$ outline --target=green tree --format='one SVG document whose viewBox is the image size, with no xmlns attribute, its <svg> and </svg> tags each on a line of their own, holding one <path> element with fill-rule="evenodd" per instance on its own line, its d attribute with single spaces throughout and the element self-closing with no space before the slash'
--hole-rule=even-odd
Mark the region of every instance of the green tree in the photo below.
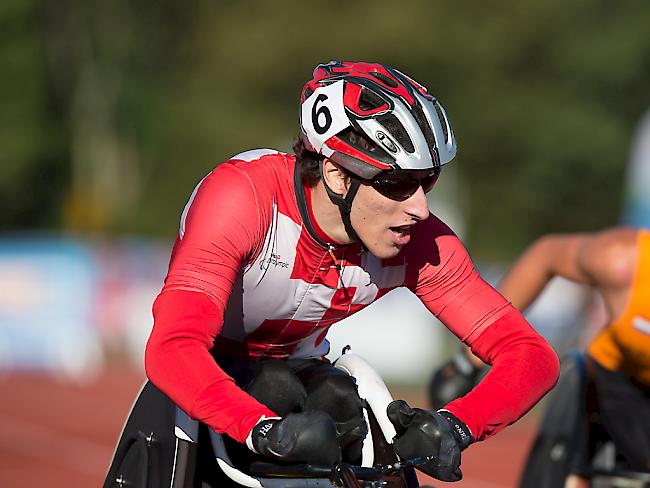
<svg viewBox="0 0 650 488">
<path fill-rule="evenodd" d="M 172 237 L 183 205 L 194 186 L 212 167 L 237 152 L 260 146 L 288 150 L 297 131 L 298 94 L 315 64 L 332 59 L 373 60 L 396 66 L 426 84 L 448 109 L 459 142 L 457 166 L 467 222 L 467 240 L 475 258 L 508 259 L 542 232 L 599 228 L 616 223 L 620 210 L 622 179 L 634 125 L 650 103 L 650 4 L 625 0 L 612 4 L 596 0 L 497 2 L 437 2 L 418 0 L 397 8 L 387 1 L 327 2 L 303 6 L 284 0 L 274 2 L 74 0 L 47 2 L 9 0 L 0 6 L 0 80 L 0 195 L 2 228 L 61 228 L 107 232 L 134 232 Z"/>
</svg>

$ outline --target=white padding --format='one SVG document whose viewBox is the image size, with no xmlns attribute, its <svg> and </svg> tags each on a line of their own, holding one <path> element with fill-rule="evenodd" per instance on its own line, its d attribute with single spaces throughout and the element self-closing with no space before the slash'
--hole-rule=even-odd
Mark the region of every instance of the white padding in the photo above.
<svg viewBox="0 0 650 488">
<path fill-rule="evenodd" d="M 359 394 L 362 399 L 366 400 L 375 416 L 387 442 L 391 443 L 396 434 L 395 428 L 388 418 L 386 411 L 388 405 L 393 399 L 383 380 L 376 370 L 365 360 L 356 354 L 348 353 L 338 358 L 335 363 L 335 366 L 345 371 L 356 379 Z"/>
<path fill-rule="evenodd" d="M 254 488 L 263 488 L 263 485 L 256 479 L 251 477 L 232 467 L 220 458 L 216 458 L 217 462 L 222 470 L 229 478 L 243 486 Z"/>
<path fill-rule="evenodd" d="M 190 436 L 179 427 L 175 425 L 175 436 L 180 439 L 190 442 L 195 442 Z"/>
<path fill-rule="evenodd" d="M 366 467 L 374 467 L 374 444 L 372 435 L 367 435 L 362 443 L 362 447 L 361 466 Z M 369 427 L 369 419 L 367 409 L 363 409 L 364 418 L 365 422 Z"/>
</svg>

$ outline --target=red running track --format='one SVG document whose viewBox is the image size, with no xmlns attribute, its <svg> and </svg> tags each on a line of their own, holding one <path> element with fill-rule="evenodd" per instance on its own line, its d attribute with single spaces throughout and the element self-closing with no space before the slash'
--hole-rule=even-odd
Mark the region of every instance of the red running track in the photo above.
<svg viewBox="0 0 650 488">
<path fill-rule="evenodd" d="M 101 487 L 118 436 L 130 407 L 144 380 L 142 373 L 125 370 L 107 371 L 90 383 L 77 384 L 47 376 L 24 373 L 0 377 L 0 488 L 20 488 L 46 485 L 51 488 L 90 487 Z M 422 477 L 422 482 L 440 487 L 452 486 L 456 488 L 515 488 L 522 463 L 531 443 L 535 425 L 533 420 L 524 419 L 484 443 L 471 446 L 463 455 L 464 481 L 452 484 L 443 483 Z M 417 399 L 407 398 L 414 405 L 418 405 Z"/>
</svg>

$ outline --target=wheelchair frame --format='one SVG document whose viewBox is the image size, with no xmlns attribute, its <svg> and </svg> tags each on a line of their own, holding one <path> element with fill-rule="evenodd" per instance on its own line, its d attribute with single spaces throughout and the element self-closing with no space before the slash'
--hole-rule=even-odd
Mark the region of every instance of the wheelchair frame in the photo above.
<svg viewBox="0 0 650 488">
<path fill-rule="evenodd" d="M 386 413 L 387 406 L 393 399 L 380 375 L 367 361 L 355 354 L 345 352 L 333 364 L 356 379 L 359 395 L 365 403 L 364 417 L 369 426 L 370 434 L 364 440 L 362 446 L 362 460 L 360 468 L 341 465 L 334 467 L 321 467 L 306 465 L 278 467 L 270 463 L 253 463 L 251 469 L 257 468 L 258 474 L 247 474 L 237 468 L 228 453 L 222 435 L 210 429 L 210 439 L 216 462 L 225 475 L 240 486 L 251 488 L 333 488 L 337 486 L 362 486 L 358 484 L 346 485 L 334 484 L 335 469 L 344 470 L 339 479 L 354 481 L 351 477 L 364 480 L 364 486 L 400 486 L 398 478 L 402 480 L 401 486 L 405 488 L 414 488 L 419 486 L 412 464 L 399 462 L 390 447 L 396 432 Z M 176 406 L 176 419 L 174 431 L 176 442 L 171 488 L 185 488 L 189 456 L 191 445 L 198 442 L 199 422 L 190 418 L 184 411 Z M 392 463 L 383 460 L 382 469 L 374 468 L 378 452 L 386 452 L 387 445 L 393 458 Z M 388 482 L 382 479 L 387 477 L 392 478 Z"/>
</svg>

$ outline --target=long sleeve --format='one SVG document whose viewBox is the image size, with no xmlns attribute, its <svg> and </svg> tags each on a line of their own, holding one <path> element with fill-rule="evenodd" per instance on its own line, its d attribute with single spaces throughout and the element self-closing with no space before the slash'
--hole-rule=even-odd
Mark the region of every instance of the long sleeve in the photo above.
<svg viewBox="0 0 650 488">
<path fill-rule="evenodd" d="M 559 374 L 559 362 L 556 354 L 547 343 L 528 323 L 517 310 L 477 273 L 466 250 L 458 238 L 439 220 L 432 218 L 424 229 L 429 239 L 419 239 L 416 293 L 428 309 L 452 332 L 471 348 L 474 353 L 485 362 L 492 365 L 490 373 L 466 396 L 445 407 L 466 423 L 477 440 L 487 438 L 521 417 L 555 385 Z M 431 235 L 435 241 L 431 245 Z"/>
<path fill-rule="evenodd" d="M 242 442 L 262 415 L 274 416 L 272 412 L 241 390 L 217 364 L 209 352 L 222 327 L 225 308 L 240 269 L 255 251 L 262 239 L 264 210 L 258 203 L 254 189 L 246 175 L 234 165 L 226 163 L 217 168 L 200 183 L 190 199 L 182 218 L 181 231 L 174 248 L 165 284 L 153 307 L 154 326 L 146 348 L 145 361 L 146 372 L 150 380 L 191 416 L 204 422 L 219 432 L 224 432 Z"/>
</svg>

